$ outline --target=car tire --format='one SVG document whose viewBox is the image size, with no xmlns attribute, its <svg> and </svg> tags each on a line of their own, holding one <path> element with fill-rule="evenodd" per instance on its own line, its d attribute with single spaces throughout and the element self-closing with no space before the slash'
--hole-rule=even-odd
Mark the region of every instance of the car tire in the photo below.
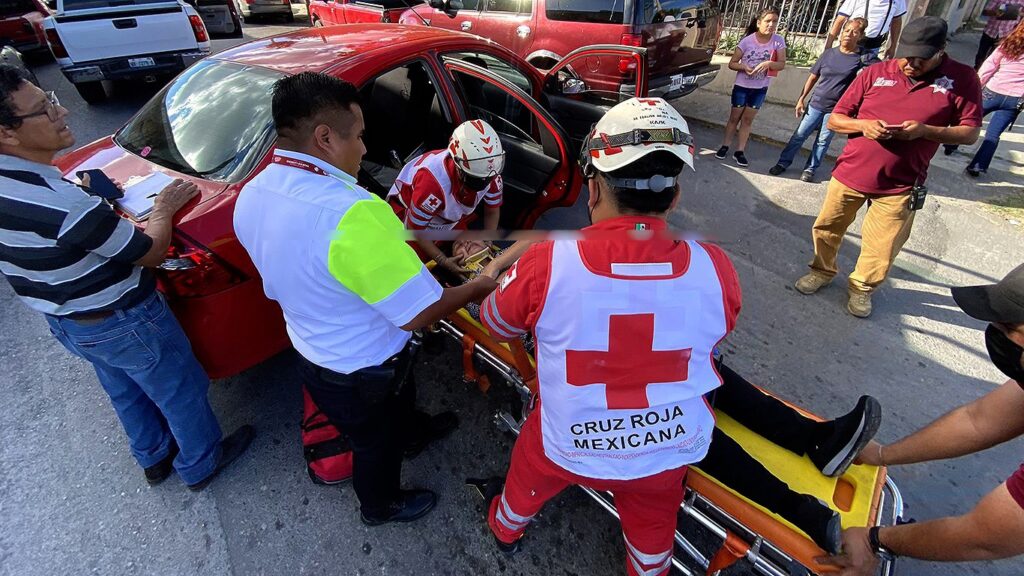
<svg viewBox="0 0 1024 576">
<path fill-rule="evenodd" d="M 101 81 L 94 81 L 75 84 L 74 85 L 79 94 L 86 103 L 91 104 L 95 104 L 104 101 L 107 97 L 106 92 Z"/>
</svg>

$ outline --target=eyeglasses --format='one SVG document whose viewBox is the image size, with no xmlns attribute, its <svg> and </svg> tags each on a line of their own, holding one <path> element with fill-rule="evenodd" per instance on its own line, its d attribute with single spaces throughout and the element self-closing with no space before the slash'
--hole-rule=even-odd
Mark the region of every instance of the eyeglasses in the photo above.
<svg viewBox="0 0 1024 576">
<path fill-rule="evenodd" d="M 58 121 L 59 115 L 59 111 L 60 103 L 56 94 L 52 91 L 47 91 L 45 95 L 47 99 L 47 105 L 45 109 L 41 111 L 13 117 L 14 120 L 23 120 L 34 117 L 45 115 L 52 122 Z"/>
</svg>

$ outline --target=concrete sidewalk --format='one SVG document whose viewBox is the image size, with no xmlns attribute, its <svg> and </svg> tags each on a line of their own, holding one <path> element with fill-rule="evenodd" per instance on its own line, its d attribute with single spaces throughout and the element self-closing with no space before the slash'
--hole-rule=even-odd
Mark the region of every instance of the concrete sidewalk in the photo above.
<svg viewBox="0 0 1024 576">
<path fill-rule="evenodd" d="M 1024 117 L 1012 131 L 1004 132 L 998 150 L 987 175 L 976 181 L 965 177 L 961 174 L 980 144 L 964 147 L 951 156 L 945 156 L 941 148 L 933 160 L 929 183 L 935 189 L 935 181 L 947 181 L 952 176 L 955 180 L 978 186 L 985 196 L 1019 196 L 1024 194 Z M 687 119 L 723 128 L 729 113 L 729 95 L 715 90 L 725 90 L 726 83 L 718 82 L 710 86 L 699 90 L 678 101 L 675 105 Z M 782 147 L 786 144 L 798 123 L 792 106 L 766 102 L 754 122 L 753 137 Z M 965 31 L 950 39 L 948 51 L 952 57 L 962 62 L 972 62 L 980 36 L 979 32 Z M 838 156 L 846 142 L 846 138 L 836 135 L 828 153 L 832 161 Z M 716 62 L 722 64 L 722 75 L 730 78 L 735 74 L 726 68 L 727 57 L 716 57 Z M 786 175 L 798 174 L 804 160 L 798 158 Z M 703 148 L 716 149 L 720 142 L 700 142 Z M 827 179 L 828 171 L 819 169 L 818 179 Z M 804 149 L 809 151 L 813 136 L 805 144 Z M 937 171 L 936 168 L 953 173 L 953 175 Z M 760 168 L 760 163 L 752 168 Z"/>
</svg>

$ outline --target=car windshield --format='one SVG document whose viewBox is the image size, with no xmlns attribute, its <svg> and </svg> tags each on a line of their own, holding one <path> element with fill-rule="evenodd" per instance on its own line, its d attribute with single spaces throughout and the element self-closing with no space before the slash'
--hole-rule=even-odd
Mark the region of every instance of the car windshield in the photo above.
<svg viewBox="0 0 1024 576">
<path fill-rule="evenodd" d="M 37 10 L 30 0 L 0 0 L 0 17 L 19 16 Z"/>
<path fill-rule="evenodd" d="M 148 102 L 115 137 L 116 142 L 129 151 L 167 168 L 187 174 L 218 181 L 234 182 L 244 177 L 264 155 L 276 136 L 271 113 L 271 90 L 273 83 L 284 75 L 267 69 L 214 60 L 205 60 L 188 69 L 158 95 Z"/>
<path fill-rule="evenodd" d="M 550 20 L 597 23 L 628 24 L 627 16 L 631 14 L 631 7 L 634 0 L 548 0 L 546 7 L 546 16 Z"/>
</svg>

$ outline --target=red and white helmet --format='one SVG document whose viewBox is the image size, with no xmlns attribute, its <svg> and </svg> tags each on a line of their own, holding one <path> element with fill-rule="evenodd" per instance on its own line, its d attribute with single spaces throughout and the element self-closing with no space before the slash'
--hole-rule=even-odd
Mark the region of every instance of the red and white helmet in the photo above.
<svg viewBox="0 0 1024 576">
<path fill-rule="evenodd" d="M 694 165 L 694 143 L 686 122 L 676 109 L 661 98 L 631 98 L 612 107 L 596 124 L 583 145 L 580 162 L 585 174 L 592 175 L 594 169 L 607 173 L 624 167 L 655 151 L 668 151 L 679 158 L 692 169 Z"/>
<path fill-rule="evenodd" d="M 448 151 L 457 166 L 468 175 L 478 178 L 490 178 L 500 175 L 504 169 L 505 155 L 498 134 L 487 122 L 478 119 L 465 122 L 455 128 L 449 142 Z"/>
</svg>

